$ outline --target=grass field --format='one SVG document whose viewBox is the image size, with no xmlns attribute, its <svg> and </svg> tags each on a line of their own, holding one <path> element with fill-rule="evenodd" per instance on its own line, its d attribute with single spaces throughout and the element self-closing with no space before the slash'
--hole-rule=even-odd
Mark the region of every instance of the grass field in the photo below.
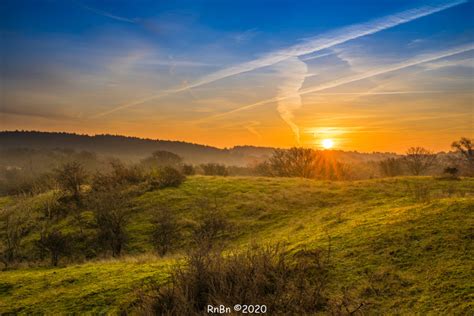
<svg viewBox="0 0 474 316">
<path fill-rule="evenodd" d="M 96 260 L 81 264 L 71 264 L 56 268 L 42 267 L 26 267 L 0 272 L 0 311 L 26 313 L 113 313 L 125 309 L 135 299 L 138 290 L 151 280 L 161 282 L 165 279 L 171 265 L 179 258 L 180 250 L 168 257 L 159 258 L 151 254 L 153 248 L 150 242 L 151 222 L 158 207 L 167 207 L 178 213 L 183 221 L 192 223 L 204 207 L 217 207 L 233 223 L 226 242 L 228 249 L 240 249 L 253 242 L 264 244 L 284 243 L 290 253 L 300 249 L 331 248 L 331 289 L 336 297 L 345 290 L 354 301 L 365 303 L 367 311 L 374 313 L 401 314 L 473 314 L 474 284 L 472 280 L 474 224 L 474 179 L 446 180 L 425 177 L 411 178 L 407 177 L 348 182 L 317 181 L 291 178 L 217 177 L 194 176 L 187 179 L 181 187 L 148 192 L 137 198 L 132 220 L 128 226 L 130 240 L 123 258 L 115 260 Z M 180 244 L 184 249 L 188 241 L 185 236 Z"/>
</svg>

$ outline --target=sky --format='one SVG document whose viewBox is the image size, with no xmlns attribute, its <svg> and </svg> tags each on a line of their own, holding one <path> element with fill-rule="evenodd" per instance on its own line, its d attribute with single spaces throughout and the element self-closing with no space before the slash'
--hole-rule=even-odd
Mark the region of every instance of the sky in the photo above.
<svg viewBox="0 0 474 316">
<path fill-rule="evenodd" d="M 134 1 L 46 0 L 42 1 L 2 0 L 0 4 L 0 44 L 1 63 L 0 130 L 64 131 L 85 134 L 116 134 L 159 139 L 179 140 L 221 147 L 244 145 L 283 147 L 301 146 L 320 148 L 324 139 L 331 139 L 336 149 L 346 150 L 403 152 L 410 146 L 422 146 L 435 151 L 448 150 L 451 143 L 463 136 L 473 138 L 474 131 L 474 2 L 461 0 L 379 0 L 287 1 L 283 0 L 199 1 Z"/>
</svg>

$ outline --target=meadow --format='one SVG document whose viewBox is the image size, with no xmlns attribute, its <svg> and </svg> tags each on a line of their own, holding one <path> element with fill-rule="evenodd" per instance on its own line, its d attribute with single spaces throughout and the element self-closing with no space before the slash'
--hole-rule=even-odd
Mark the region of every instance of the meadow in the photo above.
<svg viewBox="0 0 474 316">
<path fill-rule="evenodd" d="M 401 177 L 356 181 L 326 181 L 296 178 L 189 176 L 180 187 L 151 190 L 135 197 L 133 213 L 126 227 L 129 237 L 123 256 L 117 258 L 99 257 L 83 262 L 61 261 L 58 267 L 29 263 L 0 272 L 0 310 L 2 314 L 15 313 L 25 314 L 38 313 L 56 314 L 77 313 L 137 313 L 133 303 L 148 289 L 147 285 L 165 283 L 173 266 L 178 264 L 190 243 L 190 236 L 184 233 L 173 251 L 162 257 L 156 254 L 151 239 L 153 220 L 158 209 L 165 208 L 175 213 L 184 226 L 192 226 L 204 209 L 216 209 L 230 222 L 220 240 L 227 251 L 238 251 L 256 243 L 263 245 L 282 244 L 289 255 L 302 250 L 329 249 L 330 281 L 328 285 L 331 300 L 336 303 L 346 299 L 353 306 L 361 306 L 359 313 L 380 314 L 469 314 L 473 311 L 472 246 L 474 219 L 474 178 L 451 179 L 430 177 Z M 31 204 L 31 216 L 35 216 L 35 207 L 52 192 L 29 197 L 25 203 Z M 71 229 L 72 215 L 62 218 L 56 225 L 61 229 Z M 0 201 L 3 207 L 15 204 L 14 197 L 4 197 Z M 28 240 L 34 240 L 36 232 L 32 232 L 25 240 L 26 247 L 33 247 Z M 88 211 L 84 209 L 83 214 L 86 219 Z"/>
</svg>

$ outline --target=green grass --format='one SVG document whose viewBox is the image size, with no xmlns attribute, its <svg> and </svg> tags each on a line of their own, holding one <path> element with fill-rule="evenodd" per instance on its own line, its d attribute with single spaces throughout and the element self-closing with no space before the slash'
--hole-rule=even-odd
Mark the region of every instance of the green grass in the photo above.
<svg viewBox="0 0 474 316">
<path fill-rule="evenodd" d="M 290 252 L 303 248 L 326 248 L 331 245 L 332 279 L 331 290 L 338 296 L 343 287 L 348 289 L 353 300 L 366 303 L 372 313 L 405 314 L 468 314 L 473 312 L 472 249 L 474 218 L 474 178 L 455 181 L 426 178 L 398 178 L 348 182 L 315 181 L 302 179 L 230 177 L 226 178 L 196 176 L 188 179 L 180 188 L 166 189 L 145 193 L 137 199 L 133 217 L 129 226 L 130 242 L 126 249 L 129 257 L 116 261 L 97 261 L 57 268 L 21 268 L 0 273 L 0 311 L 25 313 L 42 312 L 54 313 L 87 312 L 97 313 L 118 311 L 132 302 L 143 283 L 151 279 L 163 281 L 173 260 L 140 255 L 151 250 L 150 237 L 151 221 L 157 208 L 165 206 L 179 213 L 180 217 L 190 222 L 194 221 L 204 205 L 217 206 L 232 222 L 234 227 L 227 242 L 229 248 L 240 248 L 254 241 L 261 243 L 286 243 Z M 415 195 L 415 191 L 427 186 L 430 194 L 421 199 Z M 139 255 L 140 260 L 132 258 Z"/>
</svg>

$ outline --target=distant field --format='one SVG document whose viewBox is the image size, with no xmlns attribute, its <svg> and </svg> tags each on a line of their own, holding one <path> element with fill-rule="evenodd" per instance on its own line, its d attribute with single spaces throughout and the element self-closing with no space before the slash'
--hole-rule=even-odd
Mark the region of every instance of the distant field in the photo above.
<svg viewBox="0 0 474 316">
<path fill-rule="evenodd" d="M 193 222 L 202 207 L 218 207 L 234 225 L 226 241 L 228 249 L 239 249 L 252 242 L 266 244 L 285 243 L 290 252 L 307 249 L 331 247 L 332 282 L 331 287 L 336 296 L 346 287 L 354 299 L 365 304 L 368 311 L 377 314 L 473 314 L 474 286 L 472 279 L 474 224 L 474 179 L 444 180 L 427 177 L 407 177 L 347 182 L 315 181 L 291 178 L 219 177 L 194 176 L 187 179 L 181 187 L 148 192 L 137 198 L 133 218 L 128 227 L 130 239 L 124 258 L 117 260 L 99 260 L 56 268 L 28 267 L 0 272 L 0 312 L 5 313 L 96 313 L 117 312 L 127 308 L 137 295 L 137 290 L 151 280 L 164 281 L 171 265 L 179 258 L 180 250 L 169 257 L 159 258 L 151 254 L 153 248 L 150 242 L 151 221 L 158 206 L 165 206 L 179 213 L 183 221 Z M 188 242 L 185 236 L 180 247 L 185 248 Z M 31 199 L 32 204 L 43 197 L 39 196 Z M 7 199 L 2 199 L 1 204 L 12 203 Z"/>
</svg>

